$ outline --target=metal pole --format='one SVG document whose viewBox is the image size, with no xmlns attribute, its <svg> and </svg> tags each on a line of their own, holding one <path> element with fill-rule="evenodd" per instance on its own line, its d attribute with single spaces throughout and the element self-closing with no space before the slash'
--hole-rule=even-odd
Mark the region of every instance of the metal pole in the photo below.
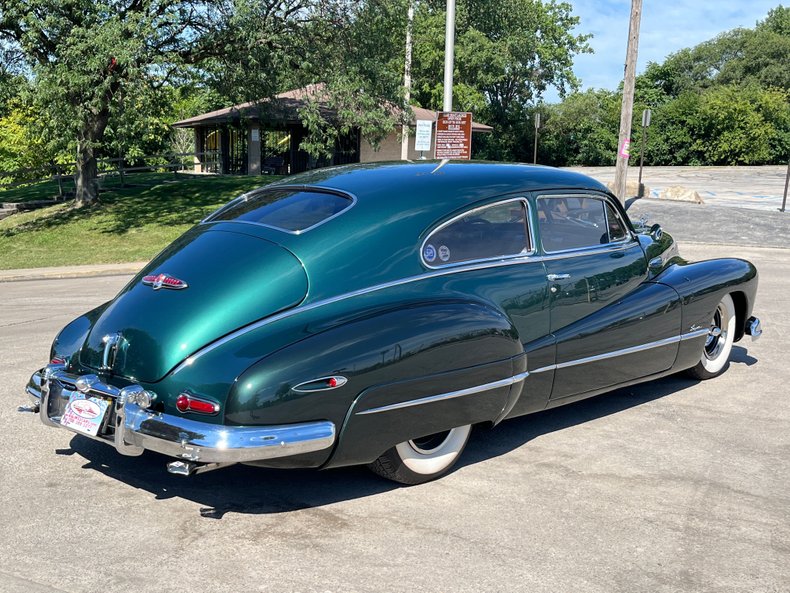
<svg viewBox="0 0 790 593">
<path fill-rule="evenodd" d="M 635 71 L 637 63 L 638 44 L 640 23 L 642 7 L 642 0 L 632 0 L 626 61 L 624 72 L 624 84 L 616 162 L 616 170 L 614 186 L 616 196 L 624 203 L 625 199 L 628 161 L 628 157 L 622 154 L 626 148 L 626 143 L 630 141 L 635 79 Z"/>
<path fill-rule="evenodd" d="M 788 167 L 787 171 L 786 176 L 782 206 L 780 209 L 781 212 L 785 212 L 786 205 L 788 193 L 788 185 L 790 185 L 790 159 L 788 162 Z"/>
<path fill-rule="evenodd" d="M 444 93 L 443 110 L 451 113 L 453 105 L 453 88 L 454 48 L 455 18 L 455 12 L 456 5 L 455 0 L 447 0 L 446 21 L 445 52 L 444 75 Z"/>
<path fill-rule="evenodd" d="M 404 97 L 406 108 L 410 112 L 411 71 L 412 61 L 412 31 L 414 15 L 414 1 L 410 0 L 408 8 L 407 18 L 406 41 L 404 75 Z M 402 129 L 401 160 L 408 160 L 408 140 L 410 127 L 408 123 L 404 123 Z"/>
<path fill-rule="evenodd" d="M 534 140 L 533 164 L 537 164 L 537 154 L 538 140 L 540 124 L 540 112 L 536 112 L 534 116 L 535 137 Z"/>
<path fill-rule="evenodd" d="M 638 181 L 640 195 L 641 193 L 642 178 L 645 146 L 646 138 L 648 129 L 647 127 L 643 126 L 642 131 L 642 137 L 640 153 L 640 161 Z"/>
</svg>

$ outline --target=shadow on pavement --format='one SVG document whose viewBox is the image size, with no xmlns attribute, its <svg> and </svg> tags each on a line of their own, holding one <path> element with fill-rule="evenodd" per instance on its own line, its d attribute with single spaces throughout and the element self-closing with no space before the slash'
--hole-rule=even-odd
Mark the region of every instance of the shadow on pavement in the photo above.
<svg viewBox="0 0 790 593">
<path fill-rule="evenodd" d="M 170 459 L 150 451 L 137 458 L 118 455 L 112 447 L 75 435 L 70 443 L 71 449 L 57 450 L 60 455 L 78 454 L 88 460 L 83 468 L 95 470 L 131 486 L 152 493 L 156 499 L 183 498 L 201 505 L 200 513 L 203 517 L 221 519 L 225 513 L 274 514 L 322 506 L 341 501 L 371 496 L 395 489 L 398 485 L 379 478 L 363 467 L 343 468 L 325 471 L 267 469 L 238 465 L 187 478 L 167 474 L 164 465 Z M 683 390 L 695 385 L 696 381 L 678 376 L 672 376 L 652 382 L 626 388 L 570 405 L 503 422 L 493 430 L 479 429 L 474 432 L 458 467 L 484 462 L 519 448 L 536 437 L 625 410 Z M 755 360 L 741 353 L 735 353 L 745 360 Z"/>
</svg>

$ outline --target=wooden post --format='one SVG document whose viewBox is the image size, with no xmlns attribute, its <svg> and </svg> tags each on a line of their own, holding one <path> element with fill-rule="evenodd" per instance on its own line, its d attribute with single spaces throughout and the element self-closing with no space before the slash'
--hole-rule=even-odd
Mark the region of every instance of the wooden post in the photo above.
<svg viewBox="0 0 790 593">
<path fill-rule="evenodd" d="M 61 173 L 60 168 L 57 164 L 53 163 L 53 165 L 58 184 L 58 195 L 61 200 L 65 199 Z"/>
<path fill-rule="evenodd" d="M 123 156 L 121 148 L 119 148 L 118 153 L 118 167 L 120 182 L 120 186 L 121 188 L 125 187 L 124 172 L 123 160 Z"/>
<path fill-rule="evenodd" d="M 404 100 L 407 110 L 411 111 L 410 107 L 411 81 L 412 51 L 412 31 L 414 15 L 414 1 L 410 0 L 408 5 L 405 54 L 404 79 Z M 401 160 L 408 160 L 408 147 L 410 124 L 404 123 L 402 129 Z"/>
<path fill-rule="evenodd" d="M 617 151 L 614 193 L 623 204 L 626 198 L 626 188 L 628 161 L 628 152 L 630 141 L 634 95 L 635 75 L 637 60 L 639 34 L 642 5 L 642 0 L 632 0 L 626 61 L 624 72 L 624 80 L 619 137 Z"/>
</svg>

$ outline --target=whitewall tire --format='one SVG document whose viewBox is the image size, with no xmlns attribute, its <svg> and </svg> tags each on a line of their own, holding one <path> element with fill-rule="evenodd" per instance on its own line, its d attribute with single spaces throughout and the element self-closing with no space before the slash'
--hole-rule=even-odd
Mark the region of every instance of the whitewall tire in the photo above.
<svg viewBox="0 0 790 593">
<path fill-rule="evenodd" d="M 385 478 L 405 484 L 417 484 L 429 481 L 446 473 L 459 458 L 468 440 L 471 430 L 471 425 L 465 425 L 450 430 L 403 442 L 388 450 L 369 466 L 372 471 Z"/>
<path fill-rule="evenodd" d="M 714 313 L 702 352 L 700 360 L 697 365 L 688 371 L 691 376 L 703 380 L 718 376 L 726 369 L 733 345 L 736 328 L 737 317 L 735 307 L 731 297 L 728 293 L 721 300 Z"/>
</svg>

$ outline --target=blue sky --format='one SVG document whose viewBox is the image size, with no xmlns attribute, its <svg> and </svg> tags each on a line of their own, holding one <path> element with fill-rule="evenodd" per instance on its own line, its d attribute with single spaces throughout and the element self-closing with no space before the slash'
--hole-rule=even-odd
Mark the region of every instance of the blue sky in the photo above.
<svg viewBox="0 0 790 593">
<path fill-rule="evenodd" d="M 770 9 L 780 5 L 780 0 L 643 0 L 643 12 L 641 22 L 637 73 L 642 72 L 649 61 L 660 62 L 669 54 L 685 47 L 691 47 L 720 33 L 738 27 L 754 27 L 755 23 L 765 17 Z M 576 31 L 580 33 L 594 33 L 590 43 L 596 53 L 577 56 L 574 62 L 574 71 L 582 81 L 582 88 L 600 88 L 615 89 L 622 79 L 626 48 L 631 0 L 569 0 L 574 8 L 573 13 L 581 19 Z M 546 93 L 545 100 L 552 102 L 558 100 L 555 92 Z"/>
</svg>

